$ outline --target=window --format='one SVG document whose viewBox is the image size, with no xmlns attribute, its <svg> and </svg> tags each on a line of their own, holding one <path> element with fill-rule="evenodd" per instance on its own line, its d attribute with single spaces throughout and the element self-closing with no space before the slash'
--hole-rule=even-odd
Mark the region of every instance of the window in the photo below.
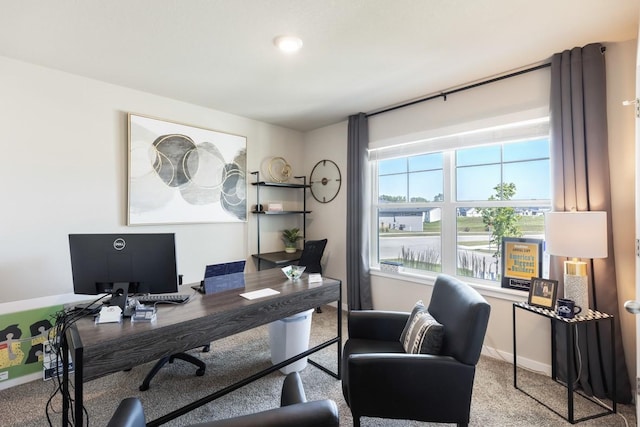
<svg viewBox="0 0 640 427">
<path fill-rule="evenodd" d="M 548 132 L 548 118 L 539 120 L 512 124 L 507 126 L 458 135 L 452 135 L 412 144 L 410 149 L 394 147 L 372 150 L 370 154 L 373 182 L 373 218 L 377 219 L 372 247 L 372 265 L 383 263 L 401 263 L 405 272 L 422 275 L 430 275 L 440 272 L 496 283 L 500 281 L 501 263 L 501 237 L 544 238 L 544 212 L 550 209 L 550 154 Z M 441 149 L 450 144 L 451 148 Z"/>
</svg>

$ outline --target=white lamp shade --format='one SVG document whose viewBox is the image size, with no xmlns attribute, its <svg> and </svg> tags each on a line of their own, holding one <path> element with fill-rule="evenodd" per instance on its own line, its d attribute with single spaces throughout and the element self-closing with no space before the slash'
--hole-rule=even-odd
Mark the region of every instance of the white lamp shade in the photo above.
<svg viewBox="0 0 640 427">
<path fill-rule="evenodd" d="M 552 255 L 577 258 L 604 258 L 608 257 L 607 244 L 607 221 L 606 212 L 592 211 L 585 211 L 581 212 L 545 212 L 545 233 L 546 251 Z"/>
</svg>

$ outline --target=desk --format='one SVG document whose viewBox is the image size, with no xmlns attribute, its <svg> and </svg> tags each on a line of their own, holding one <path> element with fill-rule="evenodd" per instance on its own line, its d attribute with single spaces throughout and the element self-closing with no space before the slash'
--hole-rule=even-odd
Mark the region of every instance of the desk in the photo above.
<svg viewBox="0 0 640 427">
<path fill-rule="evenodd" d="M 592 310 L 585 314 L 569 319 L 558 316 L 554 311 L 529 305 L 527 302 L 513 303 L 513 367 L 514 387 L 535 400 L 550 410 L 573 424 L 578 422 L 611 414 L 616 412 L 615 346 L 614 317 L 608 314 Z M 568 412 L 566 417 L 535 397 L 518 387 L 517 382 L 517 344 L 516 321 L 516 309 L 530 312 L 550 319 L 551 331 L 552 379 L 567 387 L 567 398 Z M 598 401 L 581 393 L 579 394 L 607 411 L 576 419 L 574 415 L 574 392 L 578 392 L 574 389 L 575 361 L 575 325 L 601 321 L 608 321 L 611 329 L 611 346 L 610 351 L 612 382 L 612 407 L 610 408 Z M 555 331 L 558 326 L 565 327 L 566 332 L 566 345 L 567 385 L 561 383 L 557 377 Z"/>
<path fill-rule="evenodd" d="M 76 425 L 82 425 L 83 413 L 83 382 L 126 369 L 176 353 L 187 351 L 213 341 L 251 329 L 334 301 L 338 303 L 336 336 L 306 351 L 188 405 L 147 424 L 153 426 L 165 423 L 283 367 L 333 344 L 337 344 L 337 374 L 310 360 L 308 362 L 339 379 L 341 375 L 342 327 L 341 307 L 342 303 L 340 280 L 325 278 L 319 283 L 308 283 L 306 273 L 297 281 L 289 281 L 278 268 L 245 274 L 245 288 L 207 295 L 196 294 L 188 303 L 179 306 L 159 305 L 156 322 L 131 324 L 129 318 L 118 324 L 95 324 L 92 318 L 82 318 L 69 328 L 61 343 L 64 357 L 70 351 L 75 367 L 74 379 L 75 395 L 74 413 Z M 69 381 L 68 363 L 63 359 L 63 426 L 67 425 L 70 408 L 68 399 Z M 281 293 L 277 295 L 253 300 L 242 299 L 238 294 L 265 288 L 271 288 Z"/>
<path fill-rule="evenodd" d="M 251 256 L 258 260 L 258 270 L 262 270 L 262 264 L 263 262 L 268 264 L 268 268 L 281 267 L 297 262 L 300 259 L 302 252 L 301 250 L 297 250 L 293 253 L 287 253 L 283 251 L 267 253 L 257 254 Z"/>
</svg>

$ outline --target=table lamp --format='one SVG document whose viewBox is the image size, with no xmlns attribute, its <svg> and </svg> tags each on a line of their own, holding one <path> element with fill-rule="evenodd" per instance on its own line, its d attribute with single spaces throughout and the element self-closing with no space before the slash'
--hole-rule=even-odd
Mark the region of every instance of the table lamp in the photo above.
<svg viewBox="0 0 640 427">
<path fill-rule="evenodd" d="M 574 300 L 576 304 L 581 307 L 584 314 L 589 309 L 587 263 L 578 258 L 604 258 L 608 257 L 607 248 L 607 223 L 606 212 L 586 211 L 578 212 L 573 211 L 569 212 L 545 212 L 545 235 L 546 251 L 552 255 L 573 258 L 564 262 L 564 298 Z"/>
</svg>

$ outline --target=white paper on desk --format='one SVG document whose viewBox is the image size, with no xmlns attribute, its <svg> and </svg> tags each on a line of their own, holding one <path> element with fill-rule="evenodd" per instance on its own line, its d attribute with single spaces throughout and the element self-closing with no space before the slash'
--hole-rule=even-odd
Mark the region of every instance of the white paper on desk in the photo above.
<svg viewBox="0 0 640 427">
<path fill-rule="evenodd" d="M 321 281 L 323 281 L 321 274 L 317 273 L 312 273 L 308 275 L 308 279 L 309 283 L 323 282 Z"/>
<path fill-rule="evenodd" d="M 120 322 L 122 318 L 122 311 L 120 307 L 116 306 L 107 306 L 101 308 L 99 315 L 96 321 L 98 323 L 109 323 Z"/>
<path fill-rule="evenodd" d="M 270 288 L 264 288 L 266 289 L 262 289 L 250 292 L 239 294 L 244 298 L 250 300 L 269 296 L 279 294 L 280 292 L 272 289 Z"/>
</svg>

